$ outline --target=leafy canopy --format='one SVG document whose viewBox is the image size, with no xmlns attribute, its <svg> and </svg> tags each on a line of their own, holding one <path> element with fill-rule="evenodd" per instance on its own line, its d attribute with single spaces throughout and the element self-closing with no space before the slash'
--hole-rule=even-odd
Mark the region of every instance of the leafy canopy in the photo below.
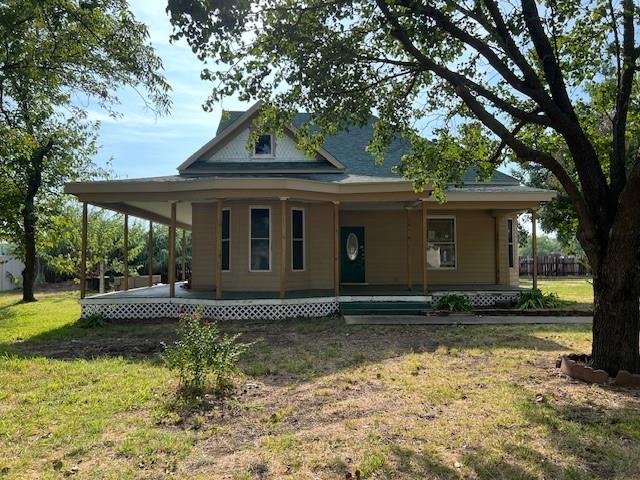
<svg viewBox="0 0 640 480">
<path fill-rule="evenodd" d="M 458 182 L 469 166 L 477 166 L 483 178 L 507 158 L 525 165 L 535 164 L 556 179 L 574 209 L 581 241 L 594 263 L 599 263 L 610 240 L 622 235 L 617 208 L 635 198 L 640 176 L 635 168 L 638 151 L 638 85 L 634 75 L 640 50 L 635 44 L 635 23 L 639 8 L 630 0 L 571 0 L 502 2 L 497 0 L 279 0 L 257 1 L 169 0 L 168 7 L 175 29 L 174 38 L 186 38 L 199 58 L 216 64 L 201 74 L 215 85 L 207 106 L 233 94 L 243 100 L 265 100 L 262 121 L 280 129 L 297 109 L 309 111 L 314 128 L 301 128 L 302 146 L 318 145 L 323 135 L 353 124 L 364 125 L 373 110 L 379 115 L 369 149 L 380 162 L 390 142 L 400 134 L 411 142 L 411 152 L 405 156 L 399 170 L 420 188 L 429 182 L 442 200 L 447 183 Z M 609 235 L 616 222 L 616 235 Z M 634 187 L 626 189 L 628 179 Z"/>
<path fill-rule="evenodd" d="M 23 255 L 28 238 L 33 237 L 34 226 L 47 230 L 53 216 L 59 214 L 64 203 L 61 197 L 62 187 L 68 181 L 104 176 L 106 172 L 94 165 L 92 159 L 97 149 L 96 136 L 98 124 L 87 120 L 86 105 L 96 105 L 117 116 L 118 92 L 123 86 L 136 89 L 148 107 L 160 114 L 167 112 L 170 106 L 169 86 L 161 74 L 162 64 L 149 42 L 146 26 L 136 20 L 130 11 L 126 0 L 63 1 L 59 0 L 8 0 L 0 3 L 0 135 L 3 140 L 0 146 L 0 237 L 12 241 Z"/>
</svg>

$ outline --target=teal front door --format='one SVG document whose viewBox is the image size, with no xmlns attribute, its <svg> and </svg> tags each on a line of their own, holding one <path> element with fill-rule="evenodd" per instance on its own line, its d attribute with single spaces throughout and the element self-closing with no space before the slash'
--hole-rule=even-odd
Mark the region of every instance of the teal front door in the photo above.
<svg viewBox="0 0 640 480">
<path fill-rule="evenodd" d="M 365 255 L 364 232 L 364 227 L 341 227 L 341 247 L 340 274 L 342 283 L 365 283 Z"/>
</svg>

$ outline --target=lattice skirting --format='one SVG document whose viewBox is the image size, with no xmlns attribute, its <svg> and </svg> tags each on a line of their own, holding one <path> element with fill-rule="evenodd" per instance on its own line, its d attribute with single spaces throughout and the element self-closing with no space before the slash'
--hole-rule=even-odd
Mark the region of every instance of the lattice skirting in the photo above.
<svg viewBox="0 0 640 480">
<path fill-rule="evenodd" d="M 300 318 L 321 317 L 336 313 L 340 310 L 337 301 L 306 303 L 302 301 L 298 303 L 276 304 L 272 303 L 266 304 L 256 303 L 246 304 L 202 305 L 203 317 L 218 320 L 276 320 L 292 318 Z M 100 314 L 109 319 L 138 319 L 161 318 L 178 318 L 181 313 L 189 313 L 195 311 L 198 305 L 189 303 L 184 304 L 178 303 L 161 302 L 157 303 L 85 303 L 81 305 L 82 317 L 95 313 Z"/>
<path fill-rule="evenodd" d="M 520 292 L 516 291 L 484 292 L 452 291 L 447 292 L 437 292 L 432 295 L 432 304 L 436 303 L 440 297 L 451 294 L 466 296 L 474 307 L 493 307 L 497 305 L 506 303 L 515 304 L 517 301 Z"/>
</svg>

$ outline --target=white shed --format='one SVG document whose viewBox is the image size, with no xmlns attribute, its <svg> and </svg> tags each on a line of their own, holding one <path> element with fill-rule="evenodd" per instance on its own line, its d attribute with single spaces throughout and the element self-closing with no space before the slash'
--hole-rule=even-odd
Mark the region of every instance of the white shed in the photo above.
<svg viewBox="0 0 640 480">
<path fill-rule="evenodd" d="M 22 283 L 22 272 L 24 268 L 24 264 L 17 258 L 11 255 L 0 255 L 0 291 L 7 291 L 16 289 L 21 287 Z"/>
</svg>

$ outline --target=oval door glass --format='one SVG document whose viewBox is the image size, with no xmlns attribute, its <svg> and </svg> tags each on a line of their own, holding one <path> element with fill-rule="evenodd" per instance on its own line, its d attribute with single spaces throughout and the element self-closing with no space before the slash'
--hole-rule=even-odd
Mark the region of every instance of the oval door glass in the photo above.
<svg viewBox="0 0 640 480">
<path fill-rule="evenodd" d="M 359 247 L 358 242 L 358 237 L 354 233 L 350 233 L 347 238 L 346 243 L 346 250 L 347 256 L 349 260 L 354 261 L 358 256 Z"/>
</svg>

